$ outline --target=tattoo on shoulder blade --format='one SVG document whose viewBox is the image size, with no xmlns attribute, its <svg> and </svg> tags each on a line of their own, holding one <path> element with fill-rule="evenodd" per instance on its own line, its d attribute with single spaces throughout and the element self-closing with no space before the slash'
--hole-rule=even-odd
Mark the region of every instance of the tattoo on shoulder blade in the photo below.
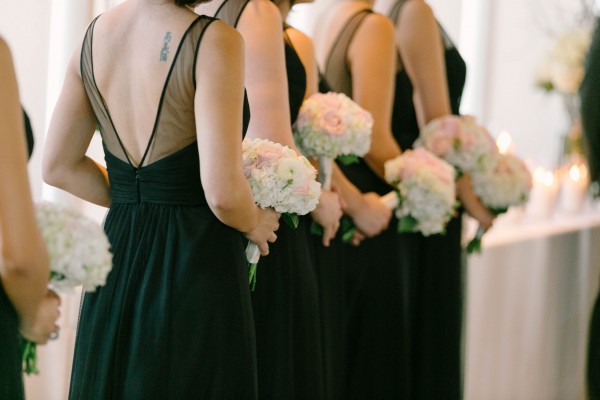
<svg viewBox="0 0 600 400">
<path fill-rule="evenodd" d="M 168 58 L 169 50 L 169 44 L 171 40 L 172 36 L 171 37 L 171 32 L 167 31 L 164 37 L 164 39 L 163 46 L 160 53 L 160 61 L 162 62 L 166 62 Z"/>
</svg>

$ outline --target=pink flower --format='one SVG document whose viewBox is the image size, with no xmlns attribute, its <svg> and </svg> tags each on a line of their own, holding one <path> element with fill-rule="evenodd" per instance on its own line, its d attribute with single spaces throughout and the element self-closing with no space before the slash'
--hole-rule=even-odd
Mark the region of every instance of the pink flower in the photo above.
<svg viewBox="0 0 600 400">
<path fill-rule="evenodd" d="M 346 131 L 346 127 L 345 122 L 340 114 L 337 110 L 325 110 L 319 117 L 319 125 L 324 132 L 329 135 L 334 136 L 340 136 L 344 135 Z"/>
<path fill-rule="evenodd" d="M 267 168 L 275 161 L 281 158 L 284 154 L 283 150 L 279 147 L 275 146 L 267 146 L 262 147 L 257 155 L 256 162 L 256 168 L 262 169 Z"/>
</svg>

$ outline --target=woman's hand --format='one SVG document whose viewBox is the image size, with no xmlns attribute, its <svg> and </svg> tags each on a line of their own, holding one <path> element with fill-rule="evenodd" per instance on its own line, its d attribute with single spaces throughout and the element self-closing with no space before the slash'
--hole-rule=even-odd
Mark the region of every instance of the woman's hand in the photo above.
<svg viewBox="0 0 600 400">
<path fill-rule="evenodd" d="M 483 204 L 475 193 L 472 186 L 472 180 L 468 174 L 464 174 L 456 181 L 457 196 L 463 205 L 468 214 L 479 222 L 480 226 L 485 232 L 491 227 L 496 216 Z"/>
<path fill-rule="evenodd" d="M 325 247 L 329 247 L 331 240 L 335 237 L 340 225 L 340 219 L 343 215 L 341 197 L 334 191 L 328 191 L 322 190 L 318 205 L 310 214 L 316 223 L 323 227 L 323 231 L 322 242 Z"/>
<path fill-rule="evenodd" d="M 392 215 L 392 211 L 381 202 L 380 196 L 372 192 L 362 194 L 362 199 L 361 206 L 356 208 L 350 215 L 359 233 L 353 238 L 352 243 L 358 245 L 361 239 L 373 237 L 379 234 L 387 228 L 390 222 Z"/>
<path fill-rule="evenodd" d="M 258 209 L 258 223 L 255 228 L 245 234 L 246 238 L 257 245 L 263 257 L 269 254 L 269 247 L 268 243 L 274 243 L 278 237 L 275 233 L 279 227 L 279 219 L 281 215 L 271 208 L 263 209 Z"/>
<path fill-rule="evenodd" d="M 20 332 L 23 337 L 28 340 L 38 344 L 45 344 L 53 333 L 57 335 L 60 327 L 55 323 L 60 315 L 59 307 L 61 302 L 59 296 L 53 291 L 49 289 L 43 299 L 35 315 L 31 317 L 21 317 Z"/>
</svg>

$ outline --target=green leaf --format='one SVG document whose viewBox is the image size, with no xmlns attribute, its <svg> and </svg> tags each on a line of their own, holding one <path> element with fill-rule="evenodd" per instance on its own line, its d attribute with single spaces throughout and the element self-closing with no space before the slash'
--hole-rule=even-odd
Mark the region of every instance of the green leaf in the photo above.
<svg viewBox="0 0 600 400">
<path fill-rule="evenodd" d="M 249 263 L 248 265 L 249 283 L 251 287 L 251 291 L 255 291 L 256 280 L 257 264 L 255 263 Z"/>
<path fill-rule="evenodd" d="M 344 243 L 348 243 L 352 238 L 356 232 L 356 227 L 350 217 L 344 216 L 340 221 L 340 229 L 339 229 L 342 235 L 342 240 Z"/>
<path fill-rule="evenodd" d="M 497 216 L 501 214 L 505 213 L 508 211 L 508 207 L 501 207 L 497 208 L 489 208 L 490 212 Z"/>
<path fill-rule="evenodd" d="M 283 213 L 282 216 L 283 221 L 291 228 L 294 229 L 298 227 L 299 223 L 299 217 L 297 214 L 287 213 Z"/>
<path fill-rule="evenodd" d="M 313 220 L 310 227 L 310 233 L 317 236 L 322 236 L 323 234 L 323 227 L 317 223 Z"/>
<path fill-rule="evenodd" d="M 397 229 L 399 233 L 408 232 L 413 232 L 415 231 L 418 224 L 417 220 L 413 217 L 410 214 L 399 219 L 398 225 L 398 229 Z"/>
<path fill-rule="evenodd" d="M 22 355 L 23 367 L 23 371 L 28 375 L 40 373 L 37 367 L 37 347 L 36 343 L 23 339 L 23 351 Z"/>
<path fill-rule="evenodd" d="M 477 237 L 476 237 L 470 241 L 467 245 L 466 250 L 467 254 L 480 253 L 481 253 L 481 248 L 482 242 L 481 244 L 481 239 Z"/>
<path fill-rule="evenodd" d="M 355 155 L 349 154 L 342 154 L 344 155 L 340 155 L 337 157 L 337 161 L 338 161 L 344 165 L 349 165 L 360 162 L 359 161 L 359 157 Z"/>
</svg>

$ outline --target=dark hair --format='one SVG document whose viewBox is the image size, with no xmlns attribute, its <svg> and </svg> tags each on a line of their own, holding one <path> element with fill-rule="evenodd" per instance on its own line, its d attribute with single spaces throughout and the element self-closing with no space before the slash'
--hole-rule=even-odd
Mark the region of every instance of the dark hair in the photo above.
<svg viewBox="0 0 600 400">
<path fill-rule="evenodd" d="M 210 1 L 208 0 L 175 0 L 175 4 L 179 6 L 195 6 L 202 3 Z"/>
</svg>

